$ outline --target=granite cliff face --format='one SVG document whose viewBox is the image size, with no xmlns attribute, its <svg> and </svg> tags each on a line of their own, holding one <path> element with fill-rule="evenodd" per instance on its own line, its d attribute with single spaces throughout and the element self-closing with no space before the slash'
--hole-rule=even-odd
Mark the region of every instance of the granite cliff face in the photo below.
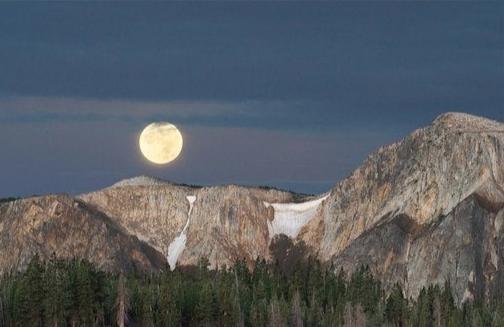
<svg viewBox="0 0 504 327">
<path fill-rule="evenodd" d="M 105 189 L 71 198 L 63 195 L 24 199 L 0 205 L 0 246 L 6 250 L 0 258 L 1 270 L 22 269 L 33 254 L 84 257 L 106 269 L 158 269 L 167 264 L 172 270 L 178 265 L 195 264 L 200 257 L 207 257 L 213 267 L 231 264 L 235 259 L 244 258 L 251 264 L 258 257 L 271 258 L 270 249 L 278 234 L 284 234 L 295 242 L 303 242 L 310 254 L 350 271 L 362 264 L 368 264 L 385 285 L 402 284 L 408 296 L 416 296 L 423 285 L 450 281 L 458 301 L 484 296 L 504 287 L 504 235 L 501 231 L 504 219 L 504 124 L 464 114 L 448 113 L 437 118 L 430 126 L 417 130 L 399 142 L 379 149 L 348 177 L 336 185 L 329 193 L 311 197 L 273 189 L 244 187 L 233 185 L 201 187 L 174 184 L 147 177 L 139 177 L 123 181 Z"/>
<path fill-rule="evenodd" d="M 459 113 L 448 113 L 437 118 L 432 125 L 414 132 L 400 142 L 384 147 L 368 157 L 362 166 L 335 187 L 316 215 L 303 229 L 298 238 L 306 242 L 323 261 L 331 261 L 351 271 L 359 263 L 369 264 L 373 271 L 388 285 L 398 282 L 404 285 L 407 295 L 416 296 L 421 287 L 429 283 L 442 283 L 449 278 L 459 301 L 489 292 L 500 278 L 502 261 L 501 232 L 504 198 L 504 125 L 490 120 Z"/>
</svg>

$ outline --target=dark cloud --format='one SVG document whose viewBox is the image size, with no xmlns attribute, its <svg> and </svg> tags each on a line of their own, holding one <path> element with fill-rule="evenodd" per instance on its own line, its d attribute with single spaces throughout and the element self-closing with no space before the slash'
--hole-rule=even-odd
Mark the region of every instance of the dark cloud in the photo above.
<svg viewBox="0 0 504 327">
<path fill-rule="evenodd" d="M 446 111 L 462 111 L 504 120 L 504 4 L 497 2 L 404 2 L 188 3 L 92 2 L 14 3 L 0 3 L 0 137 L 8 142 L 9 155 L 0 159 L 2 193 L 30 193 L 35 184 L 41 187 L 36 191 L 92 188 L 121 176 L 148 173 L 190 182 L 270 182 L 307 191 L 318 191 L 350 171 L 371 150 L 431 121 L 437 115 Z M 206 132 L 209 136 L 189 148 L 183 165 L 167 167 L 167 171 L 152 171 L 142 163 L 127 161 L 136 142 L 128 143 L 145 123 L 159 119 L 171 121 L 194 133 Z M 251 139 L 244 149 L 263 147 L 261 142 L 271 143 L 266 152 L 242 151 L 239 144 L 229 144 L 227 132 L 237 140 Z M 301 147 L 308 150 L 295 156 L 282 153 L 283 149 L 295 150 L 294 144 L 310 137 L 315 139 Z M 227 162 L 234 152 L 251 164 Z M 114 147 L 101 143 L 103 151 L 95 147 L 98 134 Z M 256 154 L 268 159 L 267 165 L 259 162 Z M 213 159 L 210 167 L 200 152 Z M 22 183 L 22 178 L 34 178 L 32 183 Z M 111 135 L 102 135 L 102 129 L 110 130 Z M 352 152 L 348 147 L 357 147 L 360 151 Z"/>
</svg>

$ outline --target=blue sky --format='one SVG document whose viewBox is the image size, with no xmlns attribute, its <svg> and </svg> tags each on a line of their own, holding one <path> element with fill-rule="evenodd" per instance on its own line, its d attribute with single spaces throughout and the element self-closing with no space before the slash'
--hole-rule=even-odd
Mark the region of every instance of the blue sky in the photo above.
<svg viewBox="0 0 504 327">
<path fill-rule="evenodd" d="M 167 3 L 152 2 L 108 3 L 0 3 L 0 137 L 4 146 L 0 160 L 0 196 L 64 192 L 78 193 L 102 187 L 128 176 L 147 174 L 179 182 L 202 184 L 240 183 L 245 184 L 266 184 L 311 193 L 324 192 L 358 166 L 369 152 L 384 144 L 396 141 L 414 129 L 427 124 L 443 111 L 463 111 L 504 121 L 504 5 L 498 2 L 390 2 Z M 143 126 L 153 120 L 167 120 L 179 126 L 185 138 L 185 147 L 179 160 L 164 167 L 150 165 L 138 153 L 136 139 Z"/>
</svg>

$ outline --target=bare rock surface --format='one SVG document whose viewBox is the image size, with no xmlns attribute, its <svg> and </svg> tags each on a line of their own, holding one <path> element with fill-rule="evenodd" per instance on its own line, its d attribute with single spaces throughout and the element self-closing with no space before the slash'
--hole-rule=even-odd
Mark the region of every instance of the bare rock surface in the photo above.
<svg viewBox="0 0 504 327">
<path fill-rule="evenodd" d="M 178 235 L 186 223 L 189 206 L 185 196 L 191 195 L 198 190 L 190 187 L 177 185 L 153 179 L 146 183 L 146 179 L 142 177 L 119 182 L 108 188 L 98 191 L 78 196 L 78 198 L 97 210 L 104 213 L 129 233 L 137 236 L 140 240 L 144 241 L 165 255 L 169 242 Z"/>
<path fill-rule="evenodd" d="M 80 195 L 80 199 L 96 209 L 105 213 L 131 234 L 135 235 L 149 244 L 168 258 L 172 258 L 170 266 L 194 264 L 202 257 L 208 258 L 213 267 L 230 264 L 237 259 L 245 259 L 251 264 L 258 257 L 269 258 L 269 244 L 272 236 L 269 232 L 268 223 L 274 219 L 274 210 L 263 203 L 268 202 L 291 202 L 303 200 L 303 196 L 280 190 L 229 185 L 210 187 L 191 187 L 143 177 L 138 177 L 117 183 L 111 187 L 92 193 Z M 169 251 L 172 244 L 177 245 L 171 247 L 174 251 L 178 251 L 176 263 Z M 194 197 L 194 202 L 188 202 L 188 197 Z"/>
<path fill-rule="evenodd" d="M 494 121 L 465 114 L 449 113 L 437 118 L 430 126 L 417 130 L 399 142 L 382 148 L 372 155 L 349 177 L 337 184 L 317 215 L 304 227 L 299 236 L 322 260 L 343 264 L 352 269 L 362 263 L 369 264 L 375 272 L 388 282 L 399 282 L 405 286 L 408 295 L 416 295 L 422 286 L 435 282 L 443 283 L 449 276 L 461 301 L 468 284 L 481 265 L 475 261 L 480 254 L 473 248 L 462 248 L 465 243 L 456 238 L 447 243 L 446 237 L 452 233 L 461 233 L 474 244 L 474 232 L 486 242 L 489 235 L 479 231 L 488 229 L 486 225 L 501 208 L 504 202 L 504 125 Z M 492 253 L 494 265 L 502 259 Z M 474 290 L 468 289 L 466 297 L 475 296 Z M 474 222 L 476 216 L 486 217 Z M 477 203 L 467 200 L 478 199 Z"/>
<path fill-rule="evenodd" d="M 83 203 L 65 195 L 49 195 L 18 200 L 0 205 L 0 246 L 2 250 L 0 256 L 0 273 L 23 270 L 37 252 L 42 259 L 47 259 L 53 256 L 69 259 L 76 257 L 86 259 L 102 269 L 110 271 L 121 270 L 127 271 L 134 270 L 152 270 L 162 268 L 165 264 L 163 256 L 146 244 L 135 237 L 126 233 L 106 216 L 89 208 Z"/>
</svg>

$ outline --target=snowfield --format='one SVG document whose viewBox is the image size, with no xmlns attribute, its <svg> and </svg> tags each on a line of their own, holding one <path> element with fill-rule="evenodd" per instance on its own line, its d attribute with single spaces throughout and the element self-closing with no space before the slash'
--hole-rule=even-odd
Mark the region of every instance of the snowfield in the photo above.
<svg viewBox="0 0 504 327">
<path fill-rule="evenodd" d="M 189 225 L 191 213 L 193 208 L 193 205 L 196 200 L 196 196 L 191 195 L 186 197 L 189 203 L 189 207 L 186 224 L 180 234 L 169 244 L 168 251 L 167 260 L 171 270 L 173 271 L 176 266 L 178 258 L 185 248 L 186 242 L 187 240 L 186 231 Z"/>
<path fill-rule="evenodd" d="M 316 213 L 321 202 L 329 196 L 327 195 L 321 198 L 301 203 L 273 203 L 263 202 L 266 207 L 270 206 L 274 208 L 274 218 L 272 222 L 268 222 L 268 227 L 270 238 L 278 234 L 284 234 L 292 238 L 296 237 L 301 229 Z"/>
</svg>

